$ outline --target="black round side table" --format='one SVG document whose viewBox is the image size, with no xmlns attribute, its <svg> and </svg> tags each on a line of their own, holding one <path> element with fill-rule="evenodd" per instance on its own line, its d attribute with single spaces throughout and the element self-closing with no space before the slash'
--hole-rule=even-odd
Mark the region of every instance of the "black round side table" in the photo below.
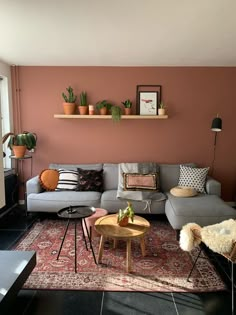
<svg viewBox="0 0 236 315">
<path fill-rule="evenodd" d="M 88 248 L 84 230 L 84 225 L 86 230 L 88 237 L 90 248 L 92 251 L 93 256 L 95 264 L 97 264 L 97 263 L 96 259 L 91 240 L 91 236 L 88 231 L 85 218 L 91 216 L 97 210 L 93 207 L 86 206 L 82 206 L 78 205 L 80 206 L 72 206 L 66 207 L 58 211 L 57 214 L 59 218 L 67 219 L 67 223 L 66 227 L 60 247 L 57 257 L 57 261 L 58 260 L 60 255 L 63 244 L 67 233 L 71 218 L 72 219 L 74 220 L 74 224 L 75 252 L 75 273 L 77 273 L 77 246 L 76 242 L 77 236 L 77 222 L 80 222 L 81 227 L 86 248 L 87 251 L 89 249 Z"/>
</svg>

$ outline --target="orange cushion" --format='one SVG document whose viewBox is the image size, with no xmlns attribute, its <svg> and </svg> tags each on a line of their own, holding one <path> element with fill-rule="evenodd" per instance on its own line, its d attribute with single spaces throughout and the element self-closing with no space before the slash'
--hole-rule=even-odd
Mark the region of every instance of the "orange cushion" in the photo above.
<svg viewBox="0 0 236 315">
<path fill-rule="evenodd" d="M 47 190 L 48 191 L 54 191 L 57 187 L 58 182 L 59 178 L 59 174 L 58 170 L 50 169 L 46 169 L 42 171 L 39 176 L 39 180 L 43 188 Z"/>
</svg>

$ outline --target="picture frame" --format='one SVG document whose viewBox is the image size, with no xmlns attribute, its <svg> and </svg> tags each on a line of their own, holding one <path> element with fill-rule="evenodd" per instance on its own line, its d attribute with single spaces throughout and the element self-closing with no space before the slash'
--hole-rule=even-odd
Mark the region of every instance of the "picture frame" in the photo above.
<svg viewBox="0 0 236 315">
<path fill-rule="evenodd" d="M 160 85 L 147 84 L 145 85 L 137 85 L 136 88 L 136 114 L 139 115 L 158 115 L 158 107 L 162 100 L 162 86 Z M 152 102 L 152 104 L 151 105 L 149 101 L 150 106 L 144 106 L 148 104 L 143 101 L 141 101 L 145 99 L 148 100 Z M 147 94 L 143 94 L 143 93 L 147 93 Z M 148 94 L 148 93 L 150 93 L 152 94 Z"/>
<path fill-rule="evenodd" d="M 137 108 L 139 116 L 140 115 L 157 115 L 158 113 L 158 92 L 156 91 L 141 91 L 137 94 L 139 95 L 138 100 L 138 108 Z"/>
</svg>

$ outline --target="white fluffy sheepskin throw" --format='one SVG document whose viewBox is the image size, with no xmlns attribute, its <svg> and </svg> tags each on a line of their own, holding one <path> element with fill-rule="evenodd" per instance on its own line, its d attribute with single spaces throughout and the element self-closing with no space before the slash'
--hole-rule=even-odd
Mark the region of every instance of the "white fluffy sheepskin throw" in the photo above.
<svg viewBox="0 0 236 315">
<path fill-rule="evenodd" d="M 201 229 L 201 228 L 198 224 L 194 223 L 189 223 L 184 226 L 183 227 L 180 232 L 180 239 L 179 243 L 182 250 L 186 251 L 190 251 L 195 247 L 201 243 L 201 240 L 194 237 L 193 230 L 196 229 Z"/>
<path fill-rule="evenodd" d="M 206 226 L 201 229 L 201 237 L 203 242 L 213 251 L 219 253 L 230 253 L 232 249 L 233 243 L 233 241 L 236 241 L 236 221 L 232 219 L 230 219 L 222 222 L 218 224 Z"/>
</svg>

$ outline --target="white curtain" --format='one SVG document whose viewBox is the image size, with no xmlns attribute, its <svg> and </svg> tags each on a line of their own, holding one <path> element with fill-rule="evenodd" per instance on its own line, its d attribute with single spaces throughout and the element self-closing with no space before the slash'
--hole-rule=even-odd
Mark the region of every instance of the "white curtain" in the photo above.
<svg viewBox="0 0 236 315">
<path fill-rule="evenodd" d="M 4 177 L 3 160 L 3 154 L 2 145 L 0 145 L 0 207 L 1 209 L 4 205 L 5 207 L 5 190 Z M 2 133 L 1 118 L 0 121 L 0 139 L 2 139 Z M 1 111 L 0 113 L 1 115 Z"/>
</svg>

